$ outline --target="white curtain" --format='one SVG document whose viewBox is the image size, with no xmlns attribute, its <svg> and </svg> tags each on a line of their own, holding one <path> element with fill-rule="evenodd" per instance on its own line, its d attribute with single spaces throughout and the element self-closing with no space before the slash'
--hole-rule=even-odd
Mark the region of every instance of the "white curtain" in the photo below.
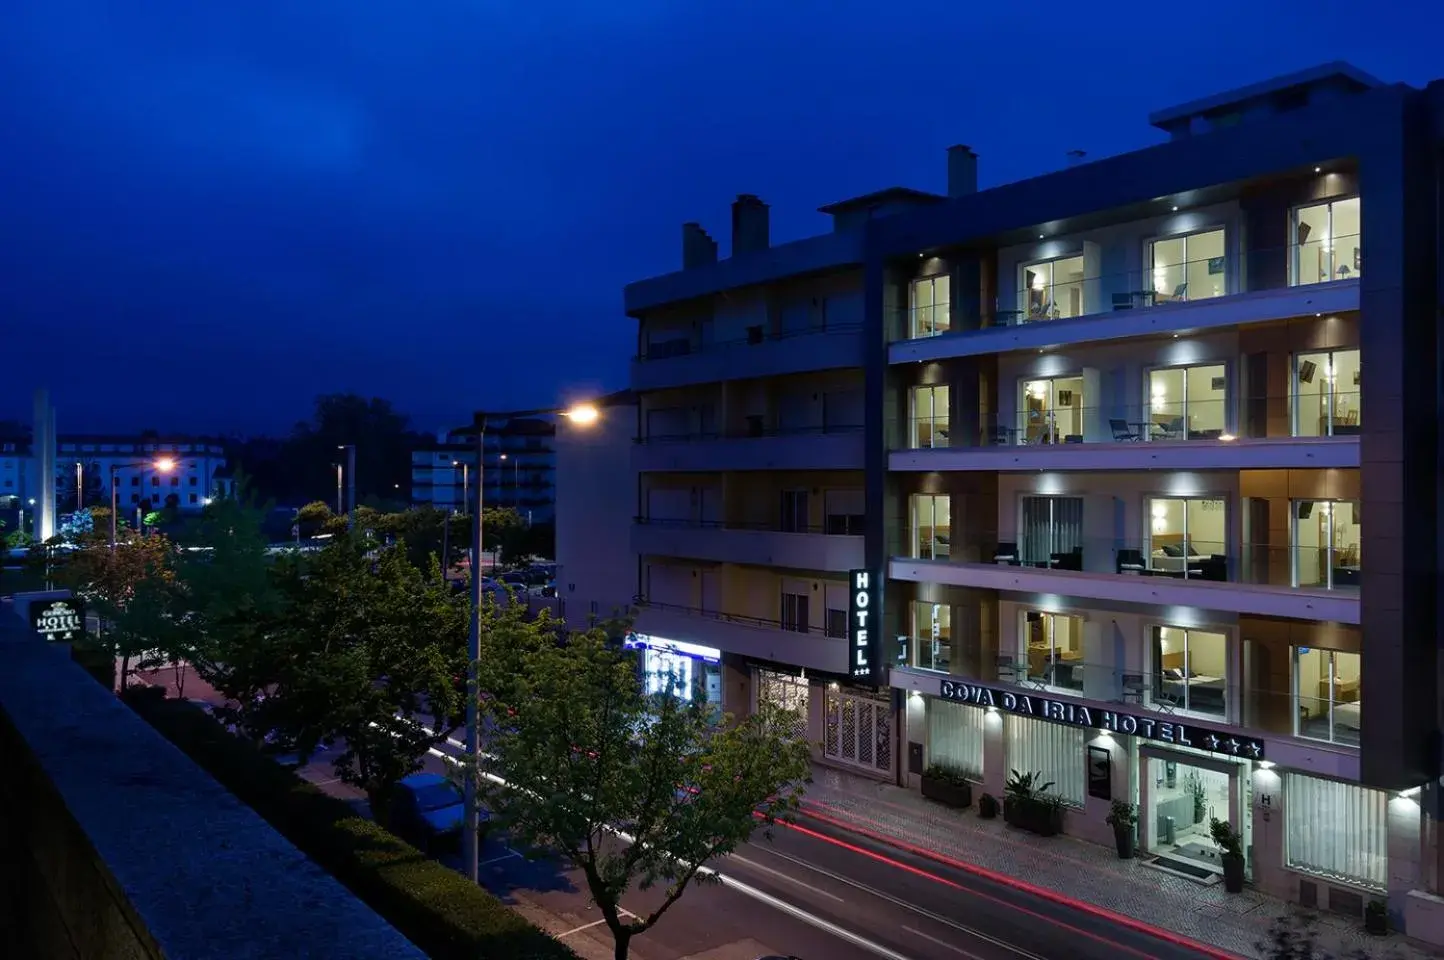
<svg viewBox="0 0 1444 960">
<path fill-rule="evenodd" d="M 1071 805 L 1081 807 L 1085 803 L 1086 786 L 1084 730 L 1078 728 L 1010 715 L 1006 719 L 1007 765 L 1010 775 L 1015 770 L 1022 774 L 1042 772 L 1042 782 L 1054 781 L 1048 792 Z"/>
<path fill-rule="evenodd" d="M 931 763 L 936 763 L 962 771 L 972 777 L 981 779 L 983 774 L 983 728 L 984 710 L 952 703 L 939 699 L 930 699 L 927 704 L 929 759 Z"/>
<path fill-rule="evenodd" d="M 1286 861 L 1288 866 L 1315 874 L 1342 879 L 1380 889 L 1387 888 L 1388 872 L 1387 794 L 1355 785 L 1294 774 L 1285 774 Z"/>
</svg>

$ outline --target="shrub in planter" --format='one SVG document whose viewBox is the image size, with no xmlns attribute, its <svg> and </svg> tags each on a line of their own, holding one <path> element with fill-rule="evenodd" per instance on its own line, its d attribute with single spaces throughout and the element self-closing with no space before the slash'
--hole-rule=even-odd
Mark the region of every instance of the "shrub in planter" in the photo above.
<svg viewBox="0 0 1444 960">
<path fill-rule="evenodd" d="M 926 769 L 921 778 L 921 791 L 924 796 L 950 807 L 963 808 L 971 806 L 971 785 L 961 770 L 934 763 Z"/>
<path fill-rule="evenodd" d="M 1135 829 L 1137 818 L 1136 808 L 1131 802 L 1115 798 L 1112 802 L 1106 821 L 1113 829 L 1117 852 L 1120 859 L 1131 859 L 1134 853 Z"/>
<path fill-rule="evenodd" d="M 1382 900 L 1374 899 L 1367 904 L 1364 912 L 1365 930 L 1372 935 L 1386 935 L 1388 931 L 1388 917 L 1386 904 Z"/>
<path fill-rule="evenodd" d="M 1220 851 L 1220 859 L 1223 869 L 1225 890 L 1230 893 L 1239 893 L 1243 890 L 1245 861 L 1241 846 L 1242 840 L 1241 835 L 1227 822 L 1214 817 L 1210 822 L 1210 834 L 1213 841 Z"/>
<path fill-rule="evenodd" d="M 987 819 L 995 818 L 998 814 L 999 806 L 997 799 L 990 794 L 985 793 L 979 798 L 978 807 L 979 817 Z"/>
<path fill-rule="evenodd" d="M 1005 821 L 1011 825 L 1045 836 L 1052 836 L 1062 831 L 1062 801 L 1046 792 L 1055 785 L 1052 781 L 1043 782 L 1041 773 L 1022 773 L 1013 769 L 1007 783 L 1003 808 Z"/>
</svg>

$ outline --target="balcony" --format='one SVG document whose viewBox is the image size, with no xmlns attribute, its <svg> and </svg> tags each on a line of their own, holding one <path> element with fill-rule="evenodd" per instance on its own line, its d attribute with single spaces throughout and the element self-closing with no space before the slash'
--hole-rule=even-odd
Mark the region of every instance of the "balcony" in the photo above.
<svg viewBox="0 0 1444 960">
<path fill-rule="evenodd" d="M 699 644 L 738 656 L 802 667 L 827 673 L 846 674 L 848 667 L 848 643 L 844 636 L 828 636 L 823 626 L 813 626 L 806 630 L 785 629 L 780 622 L 670 604 L 645 601 L 639 605 L 634 627 L 638 633 Z"/>
<path fill-rule="evenodd" d="M 680 336 L 676 339 L 653 344 L 647 352 L 634 358 L 631 367 L 631 388 L 639 392 L 696 384 L 787 375 L 815 371 L 863 366 L 864 351 L 861 324 L 840 324 L 821 329 L 791 333 L 769 334 L 760 326 L 744 338 L 727 342 L 700 344 L 693 338 Z"/>
<path fill-rule="evenodd" d="M 763 470 L 854 470 L 863 468 L 863 426 L 858 424 L 771 431 L 757 429 L 738 434 L 699 433 L 676 436 L 653 436 L 637 440 L 632 450 L 632 467 L 638 472 L 709 472 Z"/>
<path fill-rule="evenodd" d="M 963 420 L 946 416 L 914 417 L 906 424 L 900 447 L 889 454 L 889 469 L 900 471 L 1058 469 L 1085 470 L 1304 468 L 1343 468 L 1359 466 L 1360 396 L 1357 389 L 1245 398 L 1238 402 L 1226 395 L 1213 398 L 1085 405 L 1082 377 L 1026 383 L 1023 401 L 1013 412 L 985 414 Z"/>
<path fill-rule="evenodd" d="M 1132 541 L 1123 537 L 1035 536 L 1031 544 L 1013 532 L 983 534 L 956 541 L 941 522 L 895 544 L 888 574 L 892 579 L 1019 592 L 1048 593 L 1115 602 L 1191 606 L 1236 613 L 1356 624 L 1360 622 L 1359 596 L 1363 576 L 1358 540 L 1333 546 L 1313 544 L 1277 545 L 1259 542 L 1225 543 L 1158 533 Z"/>
<path fill-rule="evenodd" d="M 25 628 L 7 603 L 0 616 L 0 647 L 6 666 L 0 673 L 0 750 L 8 765 L 0 781 L 0 886 L 0 924 L 6 957 L 242 957 L 323 955 L 368 960 L 421 960 L 425 955 L 171 745 L 66 656 Z"/>
<path fill-rule="evenodd" d="M 1318 313 L 1332 314 L 1358 310 L 1360 262 L 1335 251 L 1358 251 L 1359 236 L 1339 236 L 1326 248 L 1317 242 L 1186 260 L 1164 260 L 1155 255 L 1153 267 L 1115 272 L 1086 272 L 1081 256 L 1020 266 L 1018 281 L 1003 277 L 995 305 L 926 303 L 902 308 L 887 318 L 893 339 L 888 358 L 893 363 L 927 362 L 953 357 L 1045 348 L 1061 343 L 1131 338 L 1178 331 L 1228 327 Z"/>
<path fill-rule="evenodd" d="M 859 535 L 831 534 L 821 527 L 782 529 L 775 525 L 723 523 L 638 517 L 634 519 L 631 538 L 632 552 L 644 556 L 669 556 L 729 563 L 783 567 L 791 569 L 833 572 L 844 572 L 863 567 L 863 537 Z"/>
</svg>

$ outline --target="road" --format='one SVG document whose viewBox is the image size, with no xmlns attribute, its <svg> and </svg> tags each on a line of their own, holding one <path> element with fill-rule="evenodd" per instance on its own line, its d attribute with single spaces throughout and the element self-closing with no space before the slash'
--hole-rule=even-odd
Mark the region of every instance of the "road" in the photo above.
<svg viewBox="0 0 1444 960">
<path fill-rule="evenodd" d="M 713 864 L 721 882 L 695 886 L 673 905 L 654 928 L 632 942 L 635 960 L 676 960 L 704 955 L 710 960 L 748 960 L 771 953 L 811 960 L 1199 960 L 1224 956 L 1217 951 L 1158 936 L 1084 907 L 1045 897 L 852 832 L 809 812 L 805 805 L 795 824 L 775 827 L 771 841 L 759 835 L 733 855 Z M 492 893 L 526 912 L 550 915 L 549 929 L 589 956 L 606 956 L 610 939 L 579 873 L 545 857 L 524 856 L 507 846 L 504 838 L 489 838 L 482 852 L 482 882 Z M 327 790 L 354 800 L 360 792 L 335 782 L 327 755 L 315 758 L 302 774 Z M 632 891 L 622 904 L 630 913 L 644 916 L 661 902 L 663 891 Z M 433 755 L 426 769 L 445 773 L 447 760 Z M 459 754 L 455 745 L 445 745 L 442 753 Z M 459 865 L 454 854 L 443 859 Z"/>
</svg>

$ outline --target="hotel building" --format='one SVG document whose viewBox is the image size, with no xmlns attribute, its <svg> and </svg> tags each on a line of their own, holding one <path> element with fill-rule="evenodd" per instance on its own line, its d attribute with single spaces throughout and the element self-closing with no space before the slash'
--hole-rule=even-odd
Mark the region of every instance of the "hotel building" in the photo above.
<svg viewBox="0 0 1444 960">
<path fill-rule="evenodd" d="M 1440 843 L 1439 464 L 1440 183 L 1444 159 L 1444 81 L 1422 90 L 1380 83 L 1340 63 L 1155 113 L 1159 145 L 980 192 L 972 150 L 949 150 L 947 195 L 896 188 L 830 206 L 833 233 L 772 247 L 764 203 L 745 195 L 734 204 L 731 258 L 695 223 L 683 227 L 683 271 L 629 285 L 627 313 L 639 320 L 631 546 L 637 557 L 637 633 L 659 645 L 684 644 L 712 666 L 722 706 L 739 712 L 764 696 L 803 706 L 821 759 L 914 787 L 929 764 L 957 767 L 999 798 L 1011 771 L 1040 772 L 1066 806 L 1065 833 L 1111 844 L 1106 818 L 1114 798 L 1138 805 L 1140 855 L 1160 869 L 1212 883 L 1220 863 L 1206 826 L 1217 817 L 1241 833 L 1251 883 L 1278 896 L 1350 914 L 1386 898 L 1395 926 L 1425 940 L 1444 941 Z"/>
</svg>

